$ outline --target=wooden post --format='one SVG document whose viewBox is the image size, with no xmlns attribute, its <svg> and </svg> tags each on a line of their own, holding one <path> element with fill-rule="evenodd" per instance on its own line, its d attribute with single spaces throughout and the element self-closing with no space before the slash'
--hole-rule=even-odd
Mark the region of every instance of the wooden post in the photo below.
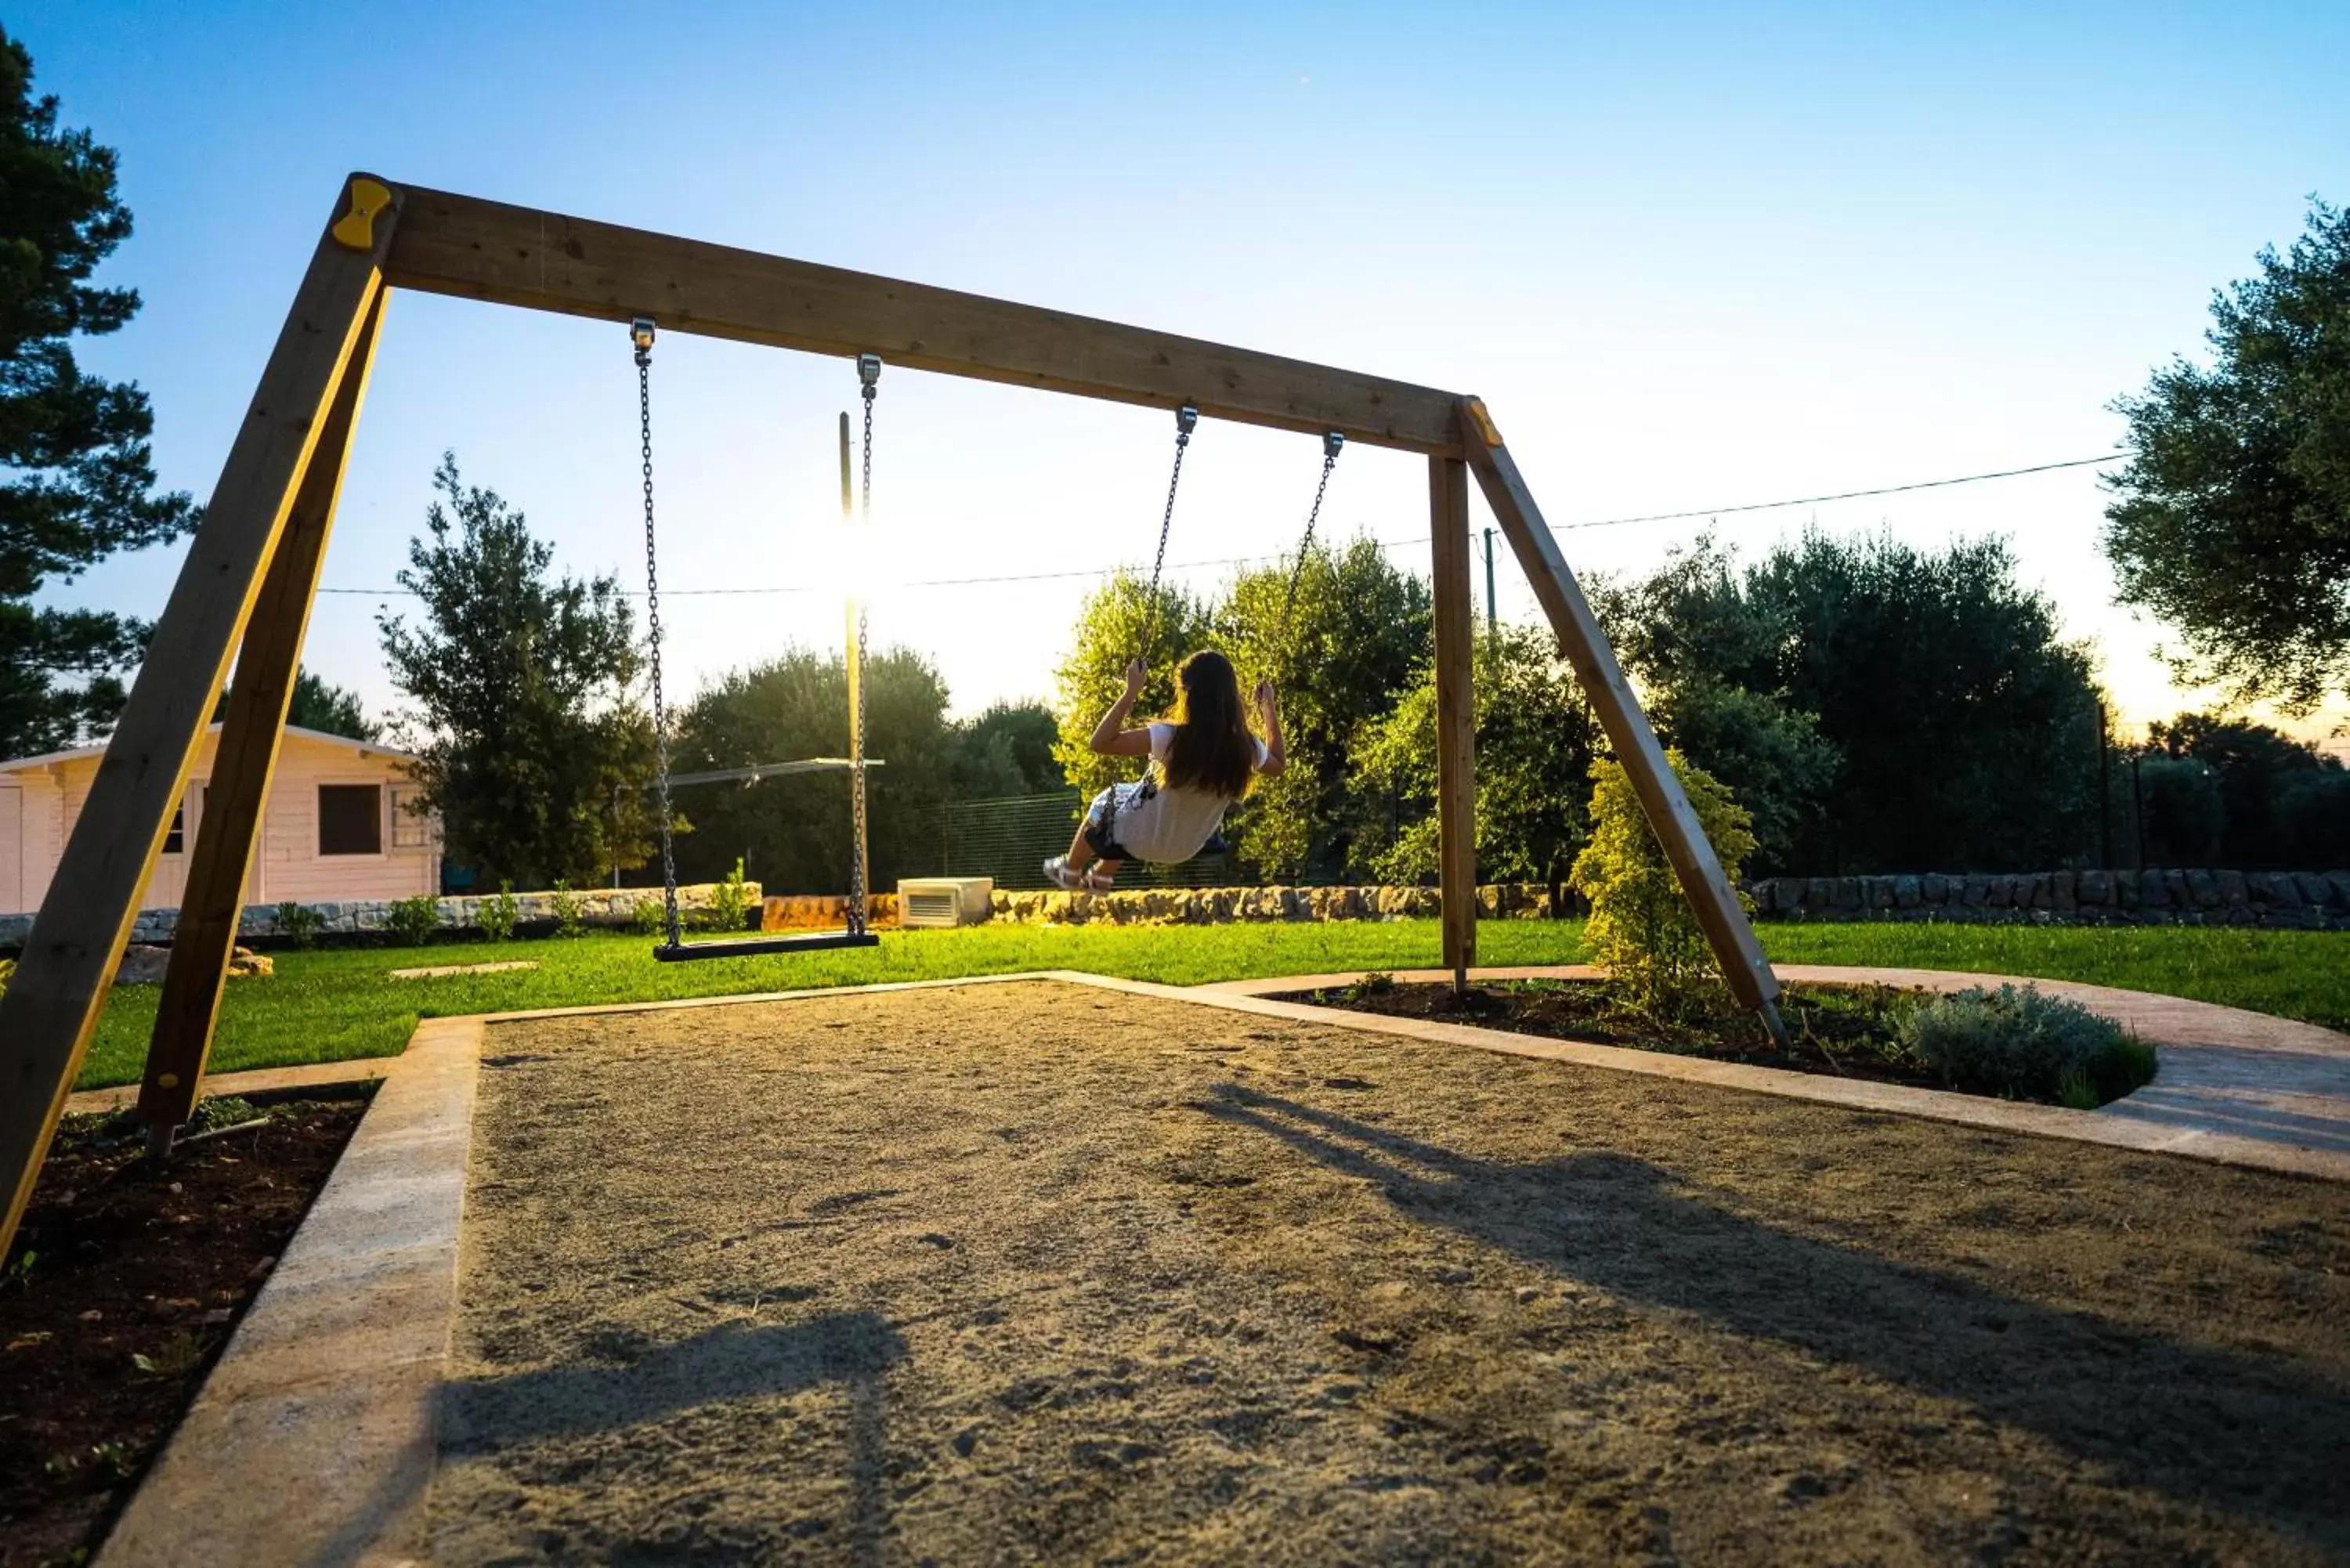
<svg viewBox="0 0 2350 1568">
<path fill-rule="evenodd" d="M 139 903 L 331 400 L 381 283 L 396 202 L 381 182 L 356 175 L 345 185 L 328 234 L 321 237 L 166 607 L 0 1006 L 0 1181 L 6 1184 L 0 1251 L 13 1239 L 134 921 Z"/>
<path fill-rule="evenodd" d="M 1776 1040 L 1787 1038 L 1775 1003 L 1781 989 L 1741 904 L 1580 588 L 1483 405 L 1473 397 L 1461 402 L 1463 447 L 1482 489 L 1579 678 L 1732 990 L 1743 1005 L 1759 1012 Z"/>
<path fill-rule="evenodd" d="M 1466 991 L 1468 969 L 1474 964 L 1477 906 L 1473 760 L 1474 723 L 1472 594 L 1466 467 L 1460 460 L 1434 457 L 1429 459 L 1432 539 L 1439 774 L 1438 803 L 1443 964 L 1452 971 L 1455 992 Z"/>
<path fill-rule="evenodd" d="M 346 368 L 276 550 L 239 652 L 216 758 L 196 836 L 144 1072 L 137 1112 L 152 1128 L 151 1143 L 159 1153 L 168 1148 L 172 1131 L 187 1121 L 196 1103 L 244 902 L 244 887 L 299 666 L 299 657 L 388 293 L 380 288 Z"/>
</svg>

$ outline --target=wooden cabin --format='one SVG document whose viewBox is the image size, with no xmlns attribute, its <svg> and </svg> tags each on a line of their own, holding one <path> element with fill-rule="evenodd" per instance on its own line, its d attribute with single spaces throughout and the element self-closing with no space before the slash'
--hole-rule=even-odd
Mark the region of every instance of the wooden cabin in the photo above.
<svg viewBox="0 0 2350 1568">
<path fill-rule="evenodd" d="M 244 901 L 249 905 L 394 899 L 441 891 L 441 852 L 437 823 L 408 809 L 416 796 L 412 755 L 381 744 L 289 726 L 285 732 Z M 0 914 L 35 912 L 47 890 L 68 834 L 85 800 L 105 749 L 97 745 L 0 763 Z M 140 909 L 176 909 L 180 902 L 221 732 L 217 722 L 206 732 Z"/>
</svg>

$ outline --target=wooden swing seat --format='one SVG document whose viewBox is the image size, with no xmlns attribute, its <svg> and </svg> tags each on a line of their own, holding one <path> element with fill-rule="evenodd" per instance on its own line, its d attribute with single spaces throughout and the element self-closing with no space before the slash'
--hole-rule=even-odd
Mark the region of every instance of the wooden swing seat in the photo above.
<svg viewBox="0 0 2350 1568">
<path fill-rule="evenodd" d="M 879 937 L 872 932 L 820 931 L 731 939 L 687 944 L 661 944 L 653 948 L 653 955 L 658 961 L 670 962 L 879 946 Z"/>
</svg>

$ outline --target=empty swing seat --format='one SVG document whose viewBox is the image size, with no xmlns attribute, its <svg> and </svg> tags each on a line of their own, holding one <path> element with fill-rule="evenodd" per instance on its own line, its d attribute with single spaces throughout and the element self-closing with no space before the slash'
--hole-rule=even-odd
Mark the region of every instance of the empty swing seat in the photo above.
<svg viewBox="0 0 2350 1568">
<path fill-rule="evenodd" d="M 667 962 L 755 956 L 879 946 L 879 936 L 869 931 L 857 932 L 844 930 L 791 933 L 685 944 L 660 944 L 652 951 L 656 961 Z"/>
</svg>

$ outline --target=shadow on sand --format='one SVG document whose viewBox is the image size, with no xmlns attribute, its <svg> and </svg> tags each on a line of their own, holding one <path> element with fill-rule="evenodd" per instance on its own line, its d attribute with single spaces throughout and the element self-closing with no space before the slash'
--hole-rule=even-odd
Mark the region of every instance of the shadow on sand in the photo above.
<svg viewBox="0 0 2350 1568">
<path fill-rule="evenodd" d="M 889 1321 L 871 1312 L 847 1312 L 779 1326 L 729 1322 L 680 1342 L 637 1348 L 621 1342 L 597 1348 L 616 1365 L 567 1365 L 502 1377 L 455 1380 L 442 1390 L 440 1446 L 447 1457 L 479 1455 L 543 1439 L 581 1436 L 639 1425 L 702 1407 L 747 1398 L 789 1395 L 836 1384 L 845 1385 L 848 1398 L 853 1555 L 857 1561 L 879 1562 L 885 1513 L 882 1486 L 887 1443 L 881 1380 L 907 1353 L 902 1338 Z"/>
<path fill-rule="evenodd" d="M 1967 1280 L 1778 1230 L 1712 1205 L 1664 1169 L 1622 1155 L 1590 1151 L 1520 1166 L 1484 1161 L 1295 1101 L 1226 1083 L 1194 1106 L 1225 1123 L 1263 1132 L 1332 1168 L 1372 1184 L 1412 1220 L 1440 1224 L 1559 1274 L 1630 1300 L 1699 1315 L 1729 1331 L 1846 1365 L 2034 1432 L 2127 1484 L 2282 1525 L 2335 1550 L 2350 1547 L 2350 1399 L 2295 1365 L 2175 1343 L 2093 1316 L 1998 1293 Z"/>
</svg>

